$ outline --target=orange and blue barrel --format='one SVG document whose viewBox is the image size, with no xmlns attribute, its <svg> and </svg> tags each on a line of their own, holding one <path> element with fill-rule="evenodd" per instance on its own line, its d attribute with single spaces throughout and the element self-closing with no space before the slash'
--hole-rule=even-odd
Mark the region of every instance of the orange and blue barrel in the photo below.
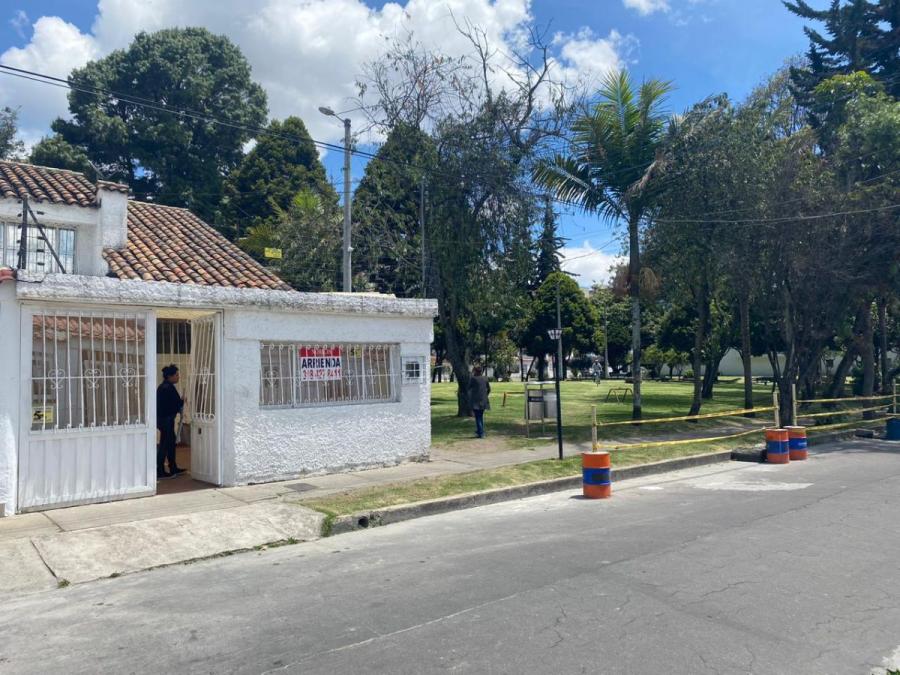
<svg viewBox="0 0 900 675">
<path fill-rule="evenodd" d="M 789 448 L 789 457 L 790 461 L 795 461 L 806 460 L 808 457 L 806 429 L 800 426 L 786 426 L 788 432 Z"/>
<path fill-rule="evenodd" d="M 789 438 L 787 429 L 777 429 L 771 428 L 765 429 L 766 451 L 766 458 L 768 463 L 783 464 L 789 462 Z"/>
<path fill-rule="evenodd" d="M 607 498 L 611 496 L 611 465 L 609 452 L 604 451 L 582 452 L 583 488 L 583 494 L 585 498 L 592 499 Z"/>
</svg>

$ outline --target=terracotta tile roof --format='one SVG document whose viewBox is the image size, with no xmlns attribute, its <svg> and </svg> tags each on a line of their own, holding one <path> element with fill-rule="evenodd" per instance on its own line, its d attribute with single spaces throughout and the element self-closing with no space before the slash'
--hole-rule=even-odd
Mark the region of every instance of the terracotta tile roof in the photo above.
<svg viewBox="0 0 900 675">
<path fill-rule="evenodd" d="M 103 254 L 113 275 L 119 278 L 244 288 L 291 290 L 291 287 L 186 209 L 128 201 L 128 233 L 126 247 L 120 250 L 105 249 Z M 35 201 L 90 207 L 98 207 L 97 194 L 99 188 L 129 194 L 127 185 L 103 181 L 92 183 L 83 173 L 0 160 L 0 198 L 20 198 L 26 195 Z"/>
<path fill-rule="evenodd" d="M 231 287 L 287 290 L 291 287 L 186 209 L 134 201 L 128 201 L 128 235 L 126 248 L 120 250 L 106 249 L 104 255 L 112 274 L 118 278 Z"/>
<path fill-rule="evenodd" d="M 9 198 L 21 198 L 27 196 L 34 201 L 90 207 L 97 206 L 97 187 L 128 193 L 128 186 L 101 180 L 95 185 L 83 173 L 3 160 L 0 164 L 0 197 Z"/>
</svg>

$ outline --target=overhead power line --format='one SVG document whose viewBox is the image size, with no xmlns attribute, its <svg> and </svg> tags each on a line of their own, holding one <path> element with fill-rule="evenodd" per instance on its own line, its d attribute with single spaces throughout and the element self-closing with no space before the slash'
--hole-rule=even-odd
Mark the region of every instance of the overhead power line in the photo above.
<svg viewBox="0 0 900 675">
<path fill-rule="evenodd" d="M 138 106 L 170 114 L 246 131 L 258 135 L 269 135 L 303 143 L 308 139 L 292 135 L 221 119 L 205 113 L 187 109 L 174 108 L 158 101 L 131 94 L 123 94 L 111 90 L 72 83 L 70 80 L 0 63 L 0 73 L 48 85 L 100 96 L 106 96 Z M 722 219 L 673 219 L 657 218 L 656 222 L 677 223 L 738 223 L 787 222 L 892 209 L 894 205 L 875 209 L 778 218 Z M 432 175 L 448 175 L 410 162 L 390 158 L 351 147 L 351 153 L 360 157 L 421 170 Z M 579 202 L 560 198 L 546 192 L 540 193 L 522 189 L 520 193 L 541 199 L 549 199 L 555 203 L 583 210 L 583 205 Z M 317 147 L 344 152 L 343 146 L 308 137 Z M 649 163 L 619 168 L 607 175 L 647 168 L 653 163 Z M 670 172 L 657 181 L 655 188 L 659 189 L 662 183 L 673 180 L 679 172 Z M 876 152 L 876 150 L 853 158 L 848 158 L 848 162 L 861 159 Z M 883 176 L 865 181 L 880 180 Z M 739 212 L 747 209 L 734 209 Z M 785 203 L 796 201 L 788 199 Z M 846 98 L 851 98 L 854 94 L 850 94 Z"/>
</svg>

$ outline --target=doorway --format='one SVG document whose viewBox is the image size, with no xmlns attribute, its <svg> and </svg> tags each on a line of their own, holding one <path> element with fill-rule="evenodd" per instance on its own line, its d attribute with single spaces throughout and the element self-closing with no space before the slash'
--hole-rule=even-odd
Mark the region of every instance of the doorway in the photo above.
<svg viewBox="0 0 900 675">
<path fill-rule="evenodd" d="M 159 310 L 157 322 L 157 386 L 162 380 L 161 367 L 171 364 L 177 365 L 181 377 L 177 389 L 186 400 L 183 412 L 176 420 L 176 461 L 179 467 L 187 469 L 187 473 L 177 478 L 158 482 L 157 494 L 189 491 L 207 488 L 221 484 L 219 415 L 219 331 L 221 323 L 219 313 L 178 310 Z"/>
</svg>

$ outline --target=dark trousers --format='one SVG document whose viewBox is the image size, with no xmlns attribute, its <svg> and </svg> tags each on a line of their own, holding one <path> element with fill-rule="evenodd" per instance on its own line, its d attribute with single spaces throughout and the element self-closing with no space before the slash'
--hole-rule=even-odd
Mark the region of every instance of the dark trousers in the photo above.
<svg viewBox="0 0 900 675">
<path fill-rule="evenodd" d="M 160 432 L 160 441 L 157 447 L 157 470 L 159 474 L 165 471 L 164 461 L 168 461 L 169 472 L 175 471 L 176 465 L 176 447 L 177 441 L 174 427 L 175 417 L 159 420 L 157 427 Z"/>
<path fill-rule="evenodd" d="M 477 437 L 481 438 L 485 436 L 484 427 L 484 409 L 473 409 L 476 425 L 476 433 Z"/>
</svg>

